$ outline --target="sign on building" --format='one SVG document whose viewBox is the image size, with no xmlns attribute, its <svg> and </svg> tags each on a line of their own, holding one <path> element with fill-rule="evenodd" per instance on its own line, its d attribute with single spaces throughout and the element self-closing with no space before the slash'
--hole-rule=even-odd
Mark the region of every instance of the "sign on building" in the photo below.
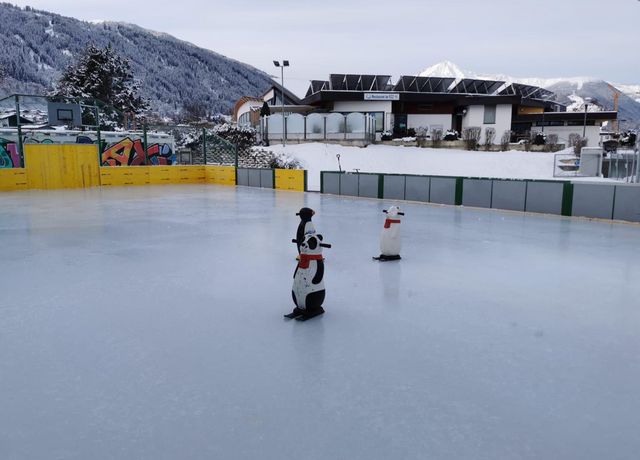
<svg viewBox="0 0 640 460">
<path fill-rule="evenodd" d="M 364 100 L 377 101 L 399 101 L 400 97 L 399 93 L 364 93 Z"/>
</svg>

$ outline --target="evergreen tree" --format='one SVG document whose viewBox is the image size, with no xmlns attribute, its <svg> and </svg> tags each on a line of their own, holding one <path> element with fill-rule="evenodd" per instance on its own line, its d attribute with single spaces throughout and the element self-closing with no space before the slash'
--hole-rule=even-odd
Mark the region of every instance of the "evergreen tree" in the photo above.
<svg viewBox="0 0 640 460">
<path fill-rule="evenodd" d="M 262 117 L 266 116 L 270 116 L 271 113 L 270 108 L 266 101 L 265 101 L 260 111 L 260 116 Z"/>
<path fill-rule="evenodd" d="M 91 99 L 96 99 L 112 106 L 120 112 L 126 114 L 139 115 L 149 109 L 149 103 L 138 94 L 140 90 L 140 82 L 134 79 L 129 60 L 120 57 L 109 44 L 106 48 L 99 48 L 90 44 L 83 52 L 76 63 L 67 67 L 51 95 L 57 97 L 67 97 Z"/>
</svg>

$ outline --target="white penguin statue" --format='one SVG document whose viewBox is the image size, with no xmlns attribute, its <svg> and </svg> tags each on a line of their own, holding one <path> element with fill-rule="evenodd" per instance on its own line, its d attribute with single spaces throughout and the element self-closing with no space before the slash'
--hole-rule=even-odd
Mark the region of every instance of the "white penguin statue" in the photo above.
<svg viewBox="0 0 640 460">
<path fill-rule="evenodd" d="M 400 255 L 401 245 L 400 232 L 401 216 L 404 216 L 404 213 L 400 211 L 400 208 L 396 206 L 392 206 L 387 210 L 382 211 L 387 214 L 381 236 L 380 245 L 380 249 L 381 253 L 379 257 L 374 257 L 374 260 L 385 261 L 401 259 Z"/>
<path fill-rule="evenodd" d="M 322 307 L 325 297 L 324 274 L 324 260 L 322 254 L 322 248 L 330 248 L 331 245 L 322 243 L 322 235 L 318 234 L 306 234 L 300 246 L 300 258 L 294 274 L 294 279 L 292 289 L 292 296 L 295 307 L 292 312 L 284 316 L 289 319 L 294 319 L 303 321 L 325 313 Z"/>
</svg>

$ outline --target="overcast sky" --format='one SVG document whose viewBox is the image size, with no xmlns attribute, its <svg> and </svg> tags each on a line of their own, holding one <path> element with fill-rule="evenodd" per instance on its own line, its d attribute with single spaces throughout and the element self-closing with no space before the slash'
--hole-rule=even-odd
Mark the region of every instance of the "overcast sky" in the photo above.
<svg viewBox="0 0 640 460">
<path fill-rule="evenodd" d="M 302 0 L 243 0 L 227 1 L 183 0 L 164 3 L 156 0 L 82 0 L 28 0 L 15 3 L 85 20 L 99 19 L 134 23 L 149 29 L 164 32 L 256 67 L 279 77 L 272 63 L 273 59 L 289 59 L 292 66 L 285 71 L 285 84 L 297 92 L 304 92 L 310 79 L 326 79 L 329 73 L 373 73 L 394 75 L 415 74 L 433 64 L 446 59 L 477 73 L 500 73 L 518 77 L 550 77 L 593 76 L 620 83 L 640 83 L 640 0 L 439 0 L 371 0 L 367 1 L 343 0 L 306 1 Z"/>
</svg>

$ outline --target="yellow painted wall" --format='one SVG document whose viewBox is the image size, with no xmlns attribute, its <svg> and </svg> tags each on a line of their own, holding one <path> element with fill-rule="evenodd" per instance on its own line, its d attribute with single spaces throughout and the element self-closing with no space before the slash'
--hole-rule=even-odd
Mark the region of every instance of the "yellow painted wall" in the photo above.
<svg viewBox="0 0 640 460">
<path fill-rule="evenodd" d="M 205 166 L 192 165 L 190 166 L 177 166 L 178 172 L 177 176 L 178 182 L 176 183 L 195 183 L 202 184 L 206 182 L 206 177 Z"/>
<path fill-rule="evenodd" d="M 174 166 L 153 166 L 149 168 L 150 172 L 150 182 L 152 185 L 173 184 L 178 183 L 178 168 Z"/>
<path fill-rule="evenodd" d="M 305 170 L 275 169 L 275 188 L 282 190 L 301 191 L 305 191 Z"/>
<path fill-rule="evenodd" d="M 27 170 L 23 168 L 0 168 L 0 191 L 24 190 L 28 189 L 27 174 Z"/>
<path fill-rule="evenodd" d="M 235 168 L 232 166 L 214 166 L 208 165 L 205 166 L 206 178 L 206 182 L 212 184 L 236 186 L 236 177 Z"/>
<path fill-rule="evenodd" d="M 97 146 L 88 144 L 26 144 L 25 149 L 25 168 L 0 168 L 0 191 L 35 189 L 75 188 L 98 186 L 121 186 L 196 183 L 201 184 L 205 183 L 236 186 L 236 172 L 234 166 L 129 166 L 99 167 Z M 283 190 L 305 191 L 305 171 L 279 169 L 275 171 L 276 188 Z"/>
<path fill-rule="evenodd" d="M 97 145 L 87 144 L 26 144 L 24 148 L 25 158 L 25 168 L 27 169 L 28 187 L 32 189 L 48 189 L 71 188 L 91 187 L 100 185 L 100 177 Z"/>
<path fill-rule="evenodd" d="M 150 184 L 150 167 L 142 166 L 119 166 L 115 167 L 100 167 L 100 178 L 102 186 L 121 186 L 144 185 Z"/>
</svg>

